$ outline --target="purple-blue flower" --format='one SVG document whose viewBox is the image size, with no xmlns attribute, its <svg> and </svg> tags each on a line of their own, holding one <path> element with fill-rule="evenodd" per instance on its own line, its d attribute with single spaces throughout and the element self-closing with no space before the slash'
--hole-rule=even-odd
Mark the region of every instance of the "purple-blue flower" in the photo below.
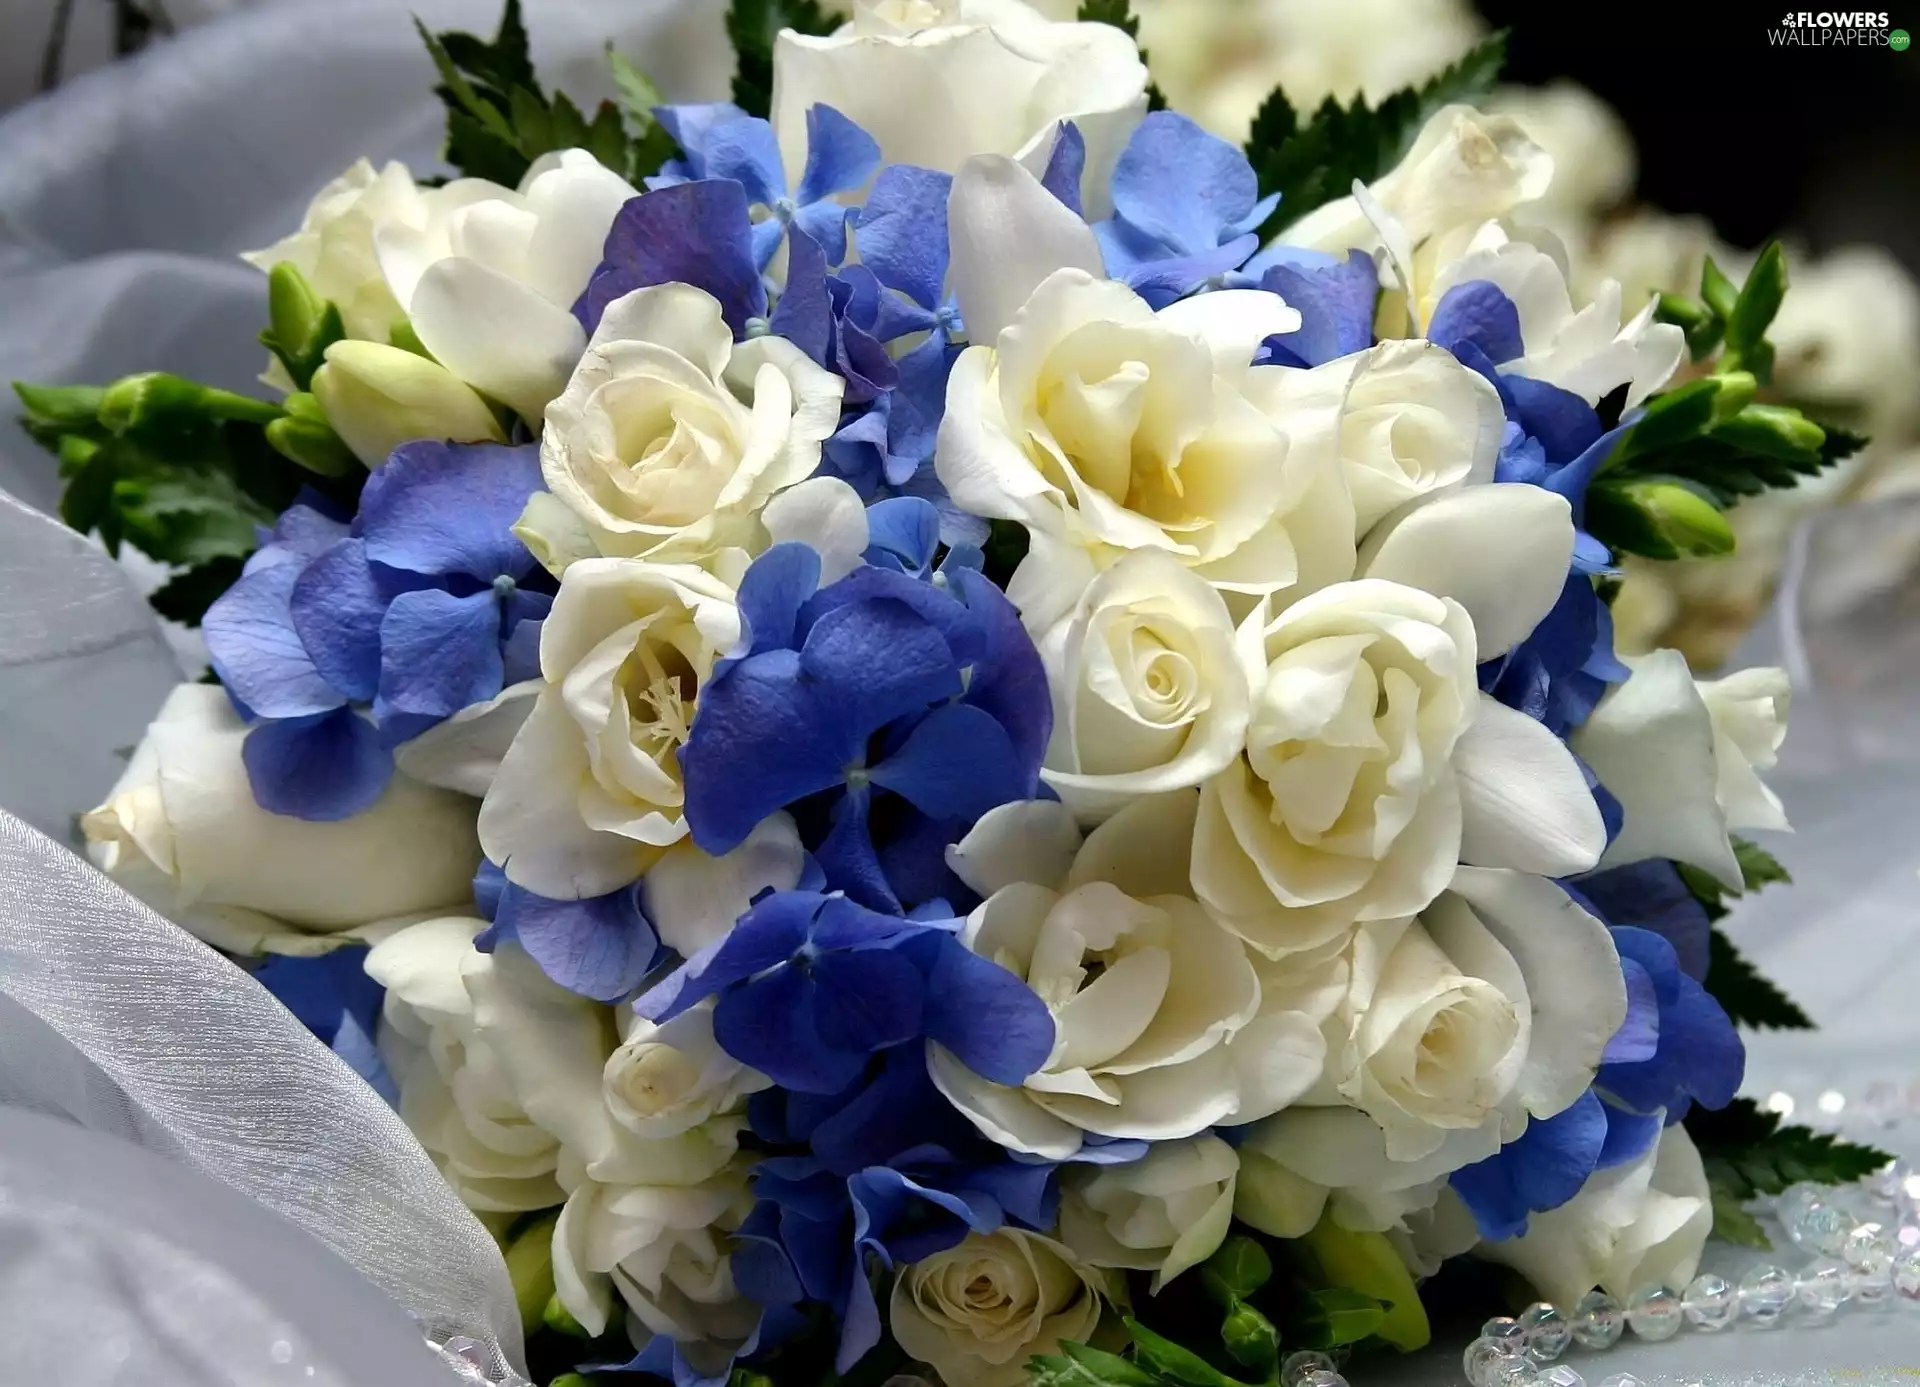
<svg viewBox="0 0 1920 1387">
<path fill-rule="evenodd" d="M 1595 1086 L 1612 1101 L 1641 1115 L 1663 1110 L 1668 1124 L 1681 1120 L 1695 1101 L 1710 1109 L 1722 1108 L 1735 1096 L 1744 1073 L 1744 1045 L 1721 1004 L 1681 967 L 1673 945 L 1652 930 L 1617 924 L 1611 930 L 1626 981 L 1629 1004 L 1628 1019 L 1605 1052 Z"/>
<path fill-rule="evenodd" d="M 1375 263 L 1365 252 L 1354 250 L 1342 261 L 1318 252 L 1288 249 L 1288 254 L 1267 267 L 1258 279 L 1259 287 L 1278 294 L 1302 315 L 1300 329 L 1268 337 L 1254 363 L 1311 368 L 1373 346 L 1373 323 L 1379 286 Z"/>
<path fill-rule="evenodd" d="M 1595 1171 L 1608 1169 L 1642 1155 L 1658 1136 L 1660 1119 L 1633 1113 L 1605 1100 L 1591 1088 L 1565 1110 L 1551 1117 L 1531 1119 L 1522 1135 L 1489 1158 L 1455 1171 L 1448 1181 L 1474 1217 L 1482 1238 L 1499 1241 L 1525 1234 L 1530 1214 L 1556 1208 L 1572 1199 Z"/>
<path fill-rule="evenodd" d="M 209 609 L 203 625 L 214 670 L 241 712 L 256 721 L 242 754 L 257 802 L 274 812 L 315 820 L 344 819 L 373 805 L 392 776 L 392 747 L 536 671 L 538 628 L 551 604 L 550 580 L 512 530 L 530 495 L 542 487 L 537 448 L 422 441 L 402 445 L 368 480 L 350 526 L 307 504 L 283 514 L 269 542 L 249 561 L 241 579 Z"/>
<path fill-rule="evenodd" d="M 830 886 L 873 908 L 893 912 L 965 890 L 945 867 L 944 852 L 988 809 L 1040 793 L 1039 767 L 1051 728 L 1051 705 L 1040 660 L 1004 594 L 980 573 L 958 567 L 934 584 L 870 564 L 822 590 L 819 555 L 805 545 L 782 543 L 754 562 L 739 589 L 740 610 L 748 633 L 745 654 L 719 663 L 705 687 L 682 759 L 690 833 L 702 850 L 718 856 L 739 845 L 765 816 L 792 805 Z"/>
<path fill-rule="evenodd" d="M 486 861 L 475 878 L 475 903 L 492 924 L 475 939 L 475 949 L 489 954 L 501 943 L 516 940 L 547 976 L 562 987 L 595 1000 L 613 1002 L 625 998 L 640 986 L 662 953 L 658 937 L 641 908 L 639 882 L 599 897 L 563 901 L 540 896 L 507 880 L 503 869 Z"/>
<path fill-rule="evenodd" d="M 391 1104 L 398 1106 L 398 1089 L 374 1043 L 385 991 L 363 968 L 368 951 L 365 946 L 345 946 L 314 957 L 270 956 L 252 975 L 309 1030 L 361 1076 Z"/>
</svg>

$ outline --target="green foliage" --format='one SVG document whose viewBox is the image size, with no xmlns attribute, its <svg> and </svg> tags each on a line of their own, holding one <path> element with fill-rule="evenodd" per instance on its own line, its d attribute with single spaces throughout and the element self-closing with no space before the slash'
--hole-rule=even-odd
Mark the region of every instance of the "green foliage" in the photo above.
<svg viewBox="0 0 1920 1387">
<path fill-rule="evenodd" d="M 1062 1343 L 1057 1355 L 1036 1355 L 1028 1361 L 1030 1387 L 1162 1387 L 1163 1379 L 1123 1357 L 1076 1343 Z"/>
<path fill-rule="evenodd" d="M 607 60 L 619 94 L 619 103 L 633 134 L 633 145 L 630 158 L 631 172 L 636 178 L 653 175 L 679 152 L 672 136 L 652 113 L 665 101 L 653 80 L 609 44 L 606 48 Z"/>
<path fill-rule="evenodd" d="M 1713 1235 L 1724 1241 L 1742 1246 L 1765 1250 L 1771 1248 L 1771 1243 L 1762 1226 L 1739 1198 L 1727 1186 L 1709 1183 L 1713 1216 Z"/>
<path fill-rule="evenodd" d="M 1682 477 L 1658 475 L 1602 478 L 1588 487 L 1585 527 L 1614 549 L 1656 559 L 1713 558 L 1732 553 L 1736 545 L 1735 535 L 1721 510 L 1696 487 Z"/>
<path fill-rule="evenodd" d="M 1236 1379 L 1218 1370 L 1197 1354 L 1150 1329 L 1136 1319 L 1129 1317 L 1123 1320 L 1133 1340 L 1137 1363 L 1166 1381 L 1184 1387 L 1244 1387 Z"/>
<path fill-rule="evenodd" d="M 294 264 L 284 261 L 274 266 L 268 274 L 269 325 L 260 335 L 261 342 L 274 354 L 300 391 L 306 390 L 315 371 L 323 364 L 326 348 L 347 336 L 339 310 L 334 304 L 321 298 Z"/>
<path fill-rule="evenodd" d="M 811 35 L 826 35 L 839 26 L 837 18 L 827 13 L 816 0 L 730 0 L 725 25 L 736 54 L 737 65 L 732 87 L 732 101 L 749 115 L 766 117 L 770 114 L 773 76 L 773 51 L 777 36 L 784 28 Z"/>
<path fill-rule="evenodd" d="M 1227 1353 L 1236 1361 L 1264 1378 L 1273 1374 L 1278 1364 L 1281 1336 L 1271 1320 L 1262 1312 L 1250 1304 L 1234 1301 L 1222 1323 L 1220 1336 Z"/>
<path fill-rule="evenodd" d="M 461 31 L 430 32 L 416 19 L 417 27 L 438 71 L 440 83 L 436 90 L 449 113 L 444 158 L 463 175 L 516 187 L 536 159 L 548 153 L 575 147 L 584 148 L 607 167 L 630 178 L 658 170 L 639 167 L 641 141 L 630 140 L 618 106 L 603 101 L 590 121 L 564 93 L 546 95 L 540 88 L 530 58 L 520 0 L 507 0 L 498 31 L 491 41 Z"/>
<path fill-rule="evenodd" d="M 1005 588 L 1012 574 L 1026 556 L 1030 543 L 1030 537 L 1025 527 L 1018 522 L 997 519 L 990 522 L 990 534 L 984 546 L 984 574 L 998 586 Z"/>
<path fill-rule="evenodd" d="M 1748 839 L 1733 835 L 1730 840 L 1743 879 L 1742 890 L 1731 891 L 1709 874 L 1685 863 L 1675 863 L 1677 870 L 1687 888 L 1705 908 L 1710 918 L 1716 920 L 1727 914 L 1726 897 L 1740 895 L 1775 883 L 1790 884 L 1792 879 L 1786 868 L 1760 846 Z"/>
<path fill-rule="evenodd" d="M 1207 1295 L 1224 1307 L 1253 1295 L 1272 1279 L 1274 1269 L 1271 1257 L 1256 1238 L 1237 1233 L 1228 1237 L 1197 1271 Z"/>
<path fill-rule="evenodd" d="M 1684 1126 L 1700 1152 L 1714 1200 L 1717 1232 L 1752 1246 L 1766 1246 L 1764 1234 L 1740 1206 L 1757 1196 L 1778 1194 L 1802 1180 L 1823 1185 L 1849 1184 L 1881 1168 L 1893 1158 L 1886 1152 L 1797 1126 L 1782 1126 L 1779 1115 L 1762 1110 L 1750 1099 L 1736 1099 L 1718 1112 L 1695 1107 L 1687 1116 Z M 1728 1221 L 1722 1226 L 1723 1209 L 1738 1211 L 1723 1215 Z"/>
<path fill-rule="evenodd" d="M 1370 183 L 1392 168 L 1410 147 L 1428 118 L 1445 105 L 1479 99 L 1491 91 L 1506 57 L 1506 33 L 1499 30 L 1417 88 L 1407 88 L 1383 100 L 1376 110 L 1360 95 L 1347 107 L 1330 97 L 1305 121 L 1279 87 L 1270 94 L 1257 115 L 1244 150 L 1258 175 L 1262 195 L 1279 192 L 1283 198 L 1270 227 L 1289 224 L 1327 202 L 1349 194 L 1354 180 Z"/>
<path fill-rule="evenodd" d="M 1755 1029 L 1814 1029 L 1814 1023 L 1796 1004 L 1740 954 L 1722 931 L 1715 929 L 1710 933 L 1710 959 L 1704 987 L 1721 1005 L 1736 1024 Z"/>
</svg>

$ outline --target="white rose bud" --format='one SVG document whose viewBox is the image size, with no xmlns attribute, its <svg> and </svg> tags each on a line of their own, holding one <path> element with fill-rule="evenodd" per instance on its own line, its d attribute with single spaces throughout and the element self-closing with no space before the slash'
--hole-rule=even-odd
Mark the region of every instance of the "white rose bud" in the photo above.
<svg viewBox="0 0 1920 1387">
<path fill-rule="evenodd" d="M 264 272 L 283 262 L 295 265 L 320 297 L 338 306 L 348 337 L 385 343 L 405 315 L 382 274 L 374 241 L 375 228 L 387 222 L 414 214 L 422 194 L 407 166 L 392 160 L 377 170 L 364 157 L 320 190 L 309 205 L 299 230 L 263 250 L 246 253 L 241 257 Z"/>
<path fill-rule="evenodd" d="M 973 1234 L 957 1246 L 902 1269 L 890 1294 L 889 1319 L 894 1338 L 910 1357 L 933 1366 L 948 1387 L 1014 1387 L 1026 1379 L 1026 1364 L 1033 1355 L 1055 1353 L 1062 1342 L 1085 1342 L 1102 1316 L 1102 1281 L 1057 1241 L 1010 1226 L 989 1234 Z"/>
<path fill-rule="evenodd" d="M 459 442 L 506 441 L 497 420 L 479 395 L 440 364 L 409 351 L 379 343 L 345 340 L 327 347 L 324 364 L 314 374 L 310 388 L 332 428 L 362 462 L 371 468 L 380 466 L 399 444 L 420 439 L 439 439 Z"/>
<path fill-rule="evenodd" d="M 1071 1167 L 1064 1178 L 1059 1226 L 1060 1239 L 1087 1265 L 1153 1270 L 1152 1291 L 1213 1254 L 1227 1235 L 1234 1207 L 1239 1160 L 1233 1148 L 1209 1133 L 1185 1140 L 1155 1144 L 1141 1160 L 1123 1165 Z"/>
<path fill-rule="evenodd" d="M 106 802 L 80 821 L 93 863 L 155 909 L 210 943 L 236 953 L 318 954 L 393 921 L 471 909 L 471 878 L 480 861 L 471 799 L 396 776 L 373 808 L 347 819 L 322 823 L 270 813 L 255 802 L 241 753 L 248 730 L 219 687 L 188 683 L 173 690 Z"/>
<path fill-rule="evenodd" d="M 1786 671 L 1777 667 L 1753 667 L 1713 681 L 1695 681 L 1713 723 L 1716 770 L 1716 799 L 1726 813 L 1729 829 L 1790 830 L 1780 799 L 1756 774 L 1773 768 L 1786 735 L 1791 689 Z"/>
<path fill-rule="evenodd" d="M 635 1017 L 623 1042 L 608 1059 L 604 1071 L 605 1098 L 615 1120 L 637 1135 L 650 1138 L 672 1138 L 686 1132 L 717 1115 L 735 1110 L 746 1096 L 771 1086 L 769 1078 L 740 1064 L 720 1048 L 713 1035 L 713 1003 L 709 999 L 662 1026 Z"/>
</svg>

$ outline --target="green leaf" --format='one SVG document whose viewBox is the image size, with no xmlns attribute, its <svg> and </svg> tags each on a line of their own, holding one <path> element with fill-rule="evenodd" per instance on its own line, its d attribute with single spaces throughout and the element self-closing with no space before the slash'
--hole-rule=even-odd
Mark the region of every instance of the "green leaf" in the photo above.
<svg viewBox="0 0 1920 1387">
<path fill-rule="evenodd" d="M 1765 1194 L 1776 1194 L 1801 1181 L 1835 1185 L 1851 1183 L 1885 1166 L 1893 1158 L 1885 1152 L 1802 1127 L 1781 1125 L 1780 1115 L 1762 1110 L 1750 1099 L 1737 1098 L 1718 1112 L 1695 1107 L 1685 1119 L 1686 1130 L 1699 1150 L 1710 1181 L 1741 1201 Z"/>
<path fill-rule="evenodd" d="M 1725 340 L 1730 353 L 1747 354 L 1763 341 L 1766 332 L 1778 311 L 1788 287 L 1788 275 L 1783 251 L 1779 241 L 1773 241 L 1761 251 L 1726 319 Z"/>
<path fill-rule="evenodd" d="M 1272 1259 L 1259 1241 L 1243 1234 L 1234 1234 L 1223 1241 L 1220 1247 L 1201 1265 L 1199 1272 L 1202 1286 L 1213 1300 L 1224 1307 L 1236 1299 L 1243 1299 L 1255 1293 L 1273 1277 Z"/>
<path fill-rule="evenodd" d="M 817 0 L 730 0 L 725 26 L 736 51 L 737 66 L 732 88 L 732 101 L 750 115 L 766 117 L 770 114 L 773 70 L 772 55 L 776 37 L 784 28 L 811 35 L 826 35 L 838 27 L 839 19 L 826 13 Z"/>
<path fill-rule="evenodd" d="M 1822 467 L 1830 466 L 1857 453 L 1870 442 L 1868 436 L 1840 428 L 1832 424 L 1821 424 L 1825 438 L 1821 450 Z"/>
<path fill-rule="evenodd" d="M 1174 1383 L 1187 1387 L 1245 1387 L 1233 1378 L 1221 1372 L 1198 1355 L 1149 1329 L 1129 1316 L 1123 1321 L 1133 1339 L 1138 1363 Z"/>
<path fill-rule="evenodd" d="M 1131 37 L 1138 39 L 1139 20 L 1131 14 L 1131 0 L 1082 0 L 1076 15 L 1077 21 L 1105 23 L 1122 30 Z"/>
<path fill-rule="evenodd" d="M 1387 1307 L 1380 1301 L 1344 1287 L 1330 1287 L 1309 1293 L 1315 1319 L 1324 1322 L 1327 1330 L 1327 1347 L 1338 1346 L 1357 1342 L 1378 1332 L 1386 1317 Z"/>
<path fill-rule="evenodd" d="M 653 115 L 653 110 L 662 104 L 664 99 L 656 84 L 643 72 L 608 43 L 606 54 L 619 96 L 619 108 L 625 115 L 633 134 L 628 159 L 628 179 L 636 183 L 659 172 L 660 168 L 678 153 L 677 145 L 670 134 Z"/>
<path fill-rule="evenodd" d="M 48 386 L 16 381 L 12 387 L 29 416 L 35 420 L 61 429 L 84 428 L 96 424 L 105 392 L 102 386 Z"/>
<path fill-rule="evenodd" d="M 1276 90 L 1262 106 L 1245 149 L 1264 194 L 1279 192 L 1283 200 L 1275 215 L 1277 225 L 1290 224 L 1322 204 L 1348 194 L 1355 179 L 1371 183 L 1398 163 L 1431 115 L 1450 103 L 1472 101 L 1490 92 L 1505 58 L 1506 33 L 1496 32 L 1418 88 L 1402 89 L 1372 108 L 1362 96 L 1346 107 L 1329 97 L 1304 124 L 1280 90 Z"/>
<path fill-rule="evenodd" d="M 1030 537 L 1025 527 L 1015 521 L 995 520 L 990 523 L 990 535 L 984 547 L 984 574 L 1004 589 L 1014 571 L 1025 557 L 1030 544 Z"/>
<path fill-rule="evenodd" d="M 214 560 L 176 574 L 148 596 L 148 602 L 159 615 L 192 627 L 198 627 L 208 608 L 238 580 L 242 572 L 244 560 L 236 556 Z"/>
<path fill-rule="evenodd" d="M 1710 1182 L 1713 1216 L 1713 1235 L 1725 1241 L 1739 1245 L 1768 1251 L 1772 1245 L 1762 1226 L 1746 1208 L 1743 1201 L 1727 1187 Z"/>
<path fill-rule="evenodd" d="M 1709 255 L 1704 259 L 1701 287 L 1701 299 L 1723 321 L 1730 318 L 1738 302 L 1739 290 L 1719 268 Z"/>
<path fill-rule="evenodd" d="M 1736 949 L 1722 931 L 1715 929 L 1710 932 L 1709 964 L 1704 986 L 1736 1024 L 1755 1029 L 1790 1030 L 1815 1028 L 1813 1021 L 1773 983 L 1753 967 Z"/>
<path fill-rule="evenodd" d="M 1745 889 L 1752 892 L 1772 883 L 1790 884 L 1792 879 L 1786 868 L 1767 852 L 1752 841 L 1734 835 L 1729 839 L 1742 872 Z"/>
<path fill-rule="evenodd" d="M 1035 1355 L 1028 1362 L 1028 1381 L 1031 1387 L 1164 1387 L 1162 1379 L 1120 1356 L 1076 1343 L 1062 1343 L 1058 1355 Z"/>
<path fill-rule="evenodd" d="M 1360 1293 L 1385 1307 L 1385 1316 L 1374 1332 L 1384 1341 L 1406 1352 L 1424 1347 L 1431 1340 L 1431 1327 L 1424 1307 L 1402 1259 L 1383 1233 L 1348 1230 L 1326 1216 L 1299 1243 L 1317 1262 L 1328 1288 L 1342 1288 Z"/>
</svg>

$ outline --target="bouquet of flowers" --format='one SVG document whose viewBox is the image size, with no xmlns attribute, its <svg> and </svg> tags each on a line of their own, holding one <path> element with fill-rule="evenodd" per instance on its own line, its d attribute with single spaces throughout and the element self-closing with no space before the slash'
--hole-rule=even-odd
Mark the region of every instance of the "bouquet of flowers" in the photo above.
<svg viewBox="0 0 1920 1387">
<path fill-rule="evenodd" d="M 1674 651 L 1616 659 L 1608 612 L 1618 559 L 1724 553 L 1734 499 L 1818 473 L 1861 440 L 1755 398 L 1787 276 L 1777 247 L 1737 287 L 1709 263 L 1700 294 L 1630 306 L 1610 283 L 1576 307 L 1563 248 L 1524 222 L 1555 171 L 1513 121 L 1474 109 L 1500 66 L 1498 36 L 1414 91 L 1300 113 L 1276 92 L 1242 150 L 1162 107 L 1121 0 L 1055 22 L 1015 0 L 861 0 L 843 27 L 806 0 L 734 0 L 732 101 L 666 106 L 638 66 L 612 58 L 624 100 L 592 115 L 538 85 L 516 4 L 494 38 L 427 33 L 448 109 L 449 182 L 361 162 L 320 192 L 300 230 L 249 258 L 267 273 L 273 403 L 151 373 L 100 387 L 20 386 L 29 428 L 61 458 L 67 522 L 173 566 L 155 608 L 204 631 L 213 680 L 179 686 L 84 832 L 96 864 L 187 929 L 237 957 L 390 1100 L 508 1257 L 539 1375 L 617 1369 L 691 1383 L 873 1381 L 916 1370 L 955 1386 L 1278 1382 L 1284 1355 L 1427 1343 L 1426 1279 L 1498 1263 L 1603 1339 L 1629 1302 L 1667 1309 L 1709 1235 L 1760 1238 L 1741 1201 L 1799 1179 L 1850 1179 L 1885 1161 L 1742 1104 L 1742 1025 L 1809 1024 L 1714 928 L 1728 898 L 1785 875 L 1737 830 L 1787 827 L 1764 771 L 1783 737 L 1788 687 L 1773 669 L 1697 683 Z"/>
</svg>

